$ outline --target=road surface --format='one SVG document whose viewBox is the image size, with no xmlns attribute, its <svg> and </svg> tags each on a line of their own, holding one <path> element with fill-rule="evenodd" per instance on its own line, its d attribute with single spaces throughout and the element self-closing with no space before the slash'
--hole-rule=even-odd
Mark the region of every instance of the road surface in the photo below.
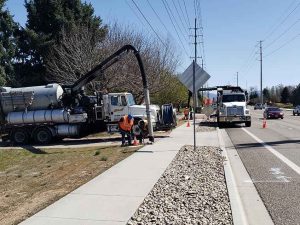
<svg viewBox="0 0 300 225">
<path fill-rule="evenodd" d="M 291 111 L 285 111 L 285 115 L 284 119 L 277 119 L 267 120 L 267 128 L 262 129 L 262 120 L 263 110 L 252 110 L 252 126 L 248 128 L 237 126 L 226 128 L 227 132 L 236 148 L 239 155 L 252 179 L 244 182 L 253 182 L 256 188 L 272 218 L 275 224 L 290 225 L 300 224 L 300 116 L 293 116 Z"/>
</svg>

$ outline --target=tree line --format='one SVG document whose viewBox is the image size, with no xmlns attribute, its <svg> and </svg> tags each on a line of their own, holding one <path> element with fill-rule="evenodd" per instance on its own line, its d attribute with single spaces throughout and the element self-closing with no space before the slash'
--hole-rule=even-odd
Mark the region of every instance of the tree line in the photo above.
<svg viewBox="0 0 300 225">
<path fill-rule="evenodd" d="M 300 105 L 300 84 L 299 84 L 295 86 L 288 85 L 290 86 L 285 86 L 281 84 L 280 85 L 269 87 L 264 88 L 263 91 L 263 96 L 264 102 L 265 102 L 269 104 L 278 103 L 282 103 L 287 104 L 289 103 L 295 105 Z M 250 101 L 254 102 L 254 103 L 259 101 L 259 97 L 260 95 L 256 88 L 252 87 L 250 89 Z"/>
<path fill-rule="evenodd" d="M 167 39 L 164 45 L 152 36 L 138 31 L 132 26 L 126 26 L 115 23 L 104 23 L 100 16 L 95 15 L 93 6 L 89 3 L 84 3 L 79 0 L 25 0 L 24 5 L 27 12 L 27 21 L 24 27 L 15 22 L 12 15 L 5 7 L 6 0 L 0 0 L 0 86 L 9 86 L 16 87 L 42 85 L 53 82 L 64 84 L 71 84 L 125 44 L 131 44 L 138 49 L 142 57 L 153 101 L 160 104 L 170 102 L 183 105 L 187 102 L 188 91 L 178 80 L 175 71 L 180 62 L 174 46 Z M 132 92 L 139 102 L 143 102 L 143 90 L 139 68 L 133 55 L 127 55 L 86 87 L 88 92 L 99 91 L 115 92 L 120 91 Z"/>
</svg>

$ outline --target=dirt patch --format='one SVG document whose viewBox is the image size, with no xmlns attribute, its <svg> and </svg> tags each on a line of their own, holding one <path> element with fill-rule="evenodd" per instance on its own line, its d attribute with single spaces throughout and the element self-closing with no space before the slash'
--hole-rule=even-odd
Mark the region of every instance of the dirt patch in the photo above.
<svg viewBox="0 0 300 225">
<path fill-rule="evenodd" d="M 93 178 L 133 153 L 139 148 L 122 148 L 118 146 L 105 146 L 101 147 L 78 148 L 70 149 L 24 149 L 20 150 L 16 149 L 0 149 L 0 224 L 5 225 L 18 223 L 42 209 Z"/>
</svg>

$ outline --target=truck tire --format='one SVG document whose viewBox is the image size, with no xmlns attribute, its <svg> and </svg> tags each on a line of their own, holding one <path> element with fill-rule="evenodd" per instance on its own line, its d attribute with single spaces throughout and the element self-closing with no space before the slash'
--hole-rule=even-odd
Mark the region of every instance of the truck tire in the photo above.
<svg viewBox="0 0 300 225">
<path fill-rule="evenodd" d="M 11 134 L 10 139 L 14 144 L 19 145 L 24 145 L 29 143 L 29 134 L 27 130 L 23 128 L 17 128 L 19 129 L 12 130 Z"/>
<path fill-rule="evenodd" d="M 293 111 L 293 115 L 294 117 L 296 113 Z M 299 115 L 299 114 L 298 113 L 298 115 Z"/>
<path fill-rule="evenodd" d="M 35 143 L 41 144 L 45 145 L 43 144 L 49 144 L 52 140 L 53 137 L 51 131 L 46 127 L 39 127 L 41 128 L 37 128 L 34 132 L 33 136 Z"/>
<path fill-rule="evenodd" d="M 251 121 L 247 121 L 246 123 L 245 121 L 245 126 L 247 127 L 251 127 Z"/>
</svg>

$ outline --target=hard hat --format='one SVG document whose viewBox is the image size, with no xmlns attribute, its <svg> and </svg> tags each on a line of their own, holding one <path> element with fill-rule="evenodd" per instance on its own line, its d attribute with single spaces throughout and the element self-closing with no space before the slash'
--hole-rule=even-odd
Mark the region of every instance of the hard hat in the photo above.
<svg viewBox="0 0 300 225">
<path fill-rule="evenodd" d="M 132 120 L 133 118 L 131 114 L 129 114 L 128 117 L 129 120 Z"/>
</svg>

